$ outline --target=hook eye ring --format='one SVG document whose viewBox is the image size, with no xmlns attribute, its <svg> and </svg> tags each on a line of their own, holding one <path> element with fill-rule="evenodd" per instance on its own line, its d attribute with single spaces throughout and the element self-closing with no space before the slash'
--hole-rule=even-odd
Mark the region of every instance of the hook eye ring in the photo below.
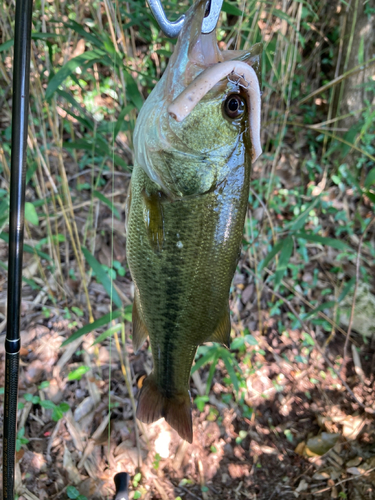
<svg viewBox="0 0 375 500">
<path fill-rule="evenodd" d="M 150 8 L 163 33 L 170 38 L 174 38 L 178 36 L 181 30 L 185 20 L 185 15 L 181 16 L 177 21 L 173 22 L 169 21 L 165 14 L 163 7 L 160 0 L 147 0 Z M 222 6 L 223 0 L 208 0 L 206 15 L 202 24 L 202 33 L 205 34 L 211 33 L 216 27 Z"/>
</svg>

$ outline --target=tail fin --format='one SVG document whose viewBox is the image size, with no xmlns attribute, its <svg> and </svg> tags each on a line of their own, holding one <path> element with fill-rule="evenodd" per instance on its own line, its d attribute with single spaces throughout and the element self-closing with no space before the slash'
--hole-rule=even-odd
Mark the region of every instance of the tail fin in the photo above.
<svg viewBox="0 0 375 500">
<path fill-rule="evenodd" d="M 136 415 L 139 420 L 145 423 L 151 423 L 163 417 L 169 424 L 173 428 L 177 431 L 181 438 L 191 443 L 193 438 L 191 408 L 190 396 L 188 390 L 184 393 L 168 398 L 161 393 L 151 373 L 145 380 L 140 393 Z"/>
</svg>

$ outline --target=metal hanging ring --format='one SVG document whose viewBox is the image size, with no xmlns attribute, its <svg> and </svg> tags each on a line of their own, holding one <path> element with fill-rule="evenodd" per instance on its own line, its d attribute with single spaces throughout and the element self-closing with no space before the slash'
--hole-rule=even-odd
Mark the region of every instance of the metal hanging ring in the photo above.
<svg viewBox="0 0 375 500">
<path fill-rule="evenodd" d="M 174 38 L 178 36 L 181 30 L 185 20 L 185 15 L 181 16 L 177 21 L 173 22 L 169 21 L 166 16 L 160 0 L 147 0 L 150 8 L 163 33 L 170 38 Z M 211 33 L 216 27 L 222 6 L 223 0 L 208 0 L 206 15 L 202 24 L 202 33 L 205 34 Z"/>
</svg>

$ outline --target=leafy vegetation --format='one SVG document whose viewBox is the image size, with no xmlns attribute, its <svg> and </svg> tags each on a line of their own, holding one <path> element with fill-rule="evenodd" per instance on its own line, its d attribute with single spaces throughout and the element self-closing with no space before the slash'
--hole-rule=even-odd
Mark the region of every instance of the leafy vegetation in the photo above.
<svg viewBox="0 0 375 500">
<path fill-rule="evenodd" d="M 293 374 L 308 370 L 318 356 L 329 356 L 331 365 L 308 375 L 311 387 L 304 392 L 309 401 L 313 388 L 329 378 L 339 385 L 345 358 L 344 341 L 349 329 L 341 323 L 341 312 L 349 296 L 354 308 L 357 287 L 364 283 L 373 288 L 375 189 L 375 78 L 363 81 L 363 105 L 354 118 L 344 112 L 344 87 L 354 73 L 373 66 L 375 59 L 366 59 L 360 45 L 354 67 L 348 67 L 350 44 L 344 42 L 354 32 L 353 24 L 338 21 L 347 18 L 346 2 L 299 1 L 279 2 L 224 1 L 218 36 L 221 48 L 246 48 L 262 40 L 264 47 L 262 66 L 263 94 L 262 140 L 265 150 L 253 170 L 241 258 L 231 291 L 233 337 L 230 351 L 216 344 L 199 347 L 195 367 L 194 400 L 209 422 L 224 421 L 214 401 L 236 412 L 244 423 L 255 421 L 254 399 L 249 397 L 249 380 L 268 365 L 271 349 L 267 339 L 272 329 L 281 341 L 295 343 L 293 360 L 282 349 L 277 360 L 293 365 Z M 133 164 L 132 136 L 138 111 L 164 71 L 176 41 L 164 38 L 145 3 L 139 1 L 92 3 L 34 1 L 29 147 L 27 155 L 26 230 L 24 288 L 29 313 L 36 314 L 35 321 L 49 326 L 65 320 L 63 348 L 88 337 L 95 350 L 115 339 L 123 374 L 132 374 L 122 347 L 129 346 L 124 333 L 130 331 L 132 291 L 125 255 L 124 216 L 126 192 Z M 0 4 L 0 208 L 1 250 L 8 242 L 11 94 L 14 4 Z M 45 400 L 31 391 L 22 394 L 24 400 L 51 411 L 53 421 L 60 420 L 70 405 Z M 75 365 L 65 374 L 70 384 L 83 383 L 92 367 L 75 351 Z M 282 394 L 287 384 L 280 371 L 261 398 Z M 188 2 L 163 1 L 169 19 L 176 19 L 186 10 Z M 134 498 L 143 498 L 142 477 L 138 472 L 133 478 Z M 248 431 L 239 427 L 234 444 L 248 446 Z M 18 450 L 29 442 L 23 426 L 18 433 Z M 162 460 L 156 451 L 152 460 L 154 472 L 162 471 Z M 297 442 L 292 429 L 280 432 L 293 447 Z M 69 498 L 85 499 L 73 485 L 65 490 Z M 0 254 L 1 273 L 6 277 L 6 251 Z M 95 384 L 103 376 L 96 357 Z M 366 16 L 375 15 L 367 1 Z M 216 454 L 218 446 L 209 444 L 210 453 Z M 208 494 L 202 483 L 199 495 Z M 333 355 L 329 350 L 331 345 L 337 345 Z M 344 489 L 337 496 L 346 498 Z"/>
</svg>

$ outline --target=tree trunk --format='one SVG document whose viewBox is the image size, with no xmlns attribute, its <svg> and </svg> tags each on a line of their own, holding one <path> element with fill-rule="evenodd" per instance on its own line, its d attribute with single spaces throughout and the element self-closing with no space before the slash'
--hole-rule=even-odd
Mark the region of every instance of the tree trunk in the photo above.
<svg viewBox="0 0 375 500">
<path fill-rule="evenodd" d="M 351 0 L 348 11 L 344 6 L 344 12 L 342 22 L 342 28 L 346 31 L 343 39 L 341 60 L 341 74 L 342 74 L 375 57 L 375 0 Z M 366 104 L 372 101 L 372 105 L 375 105 L 374 93 L 375 85 L 374 81 L 371 90 L 369 84 L 371 79 L 375 80 L 375 61 L 362 70 L 353 74 L 344 80 L 342 89 L 339 90 L 339 99 L 337 115 L 343 115 L 351 113 L 351 116 L 343 119 L 340 123 L 341 126 L 348 130 L 357 124 Z M 354 151 L 355 157 L 352 150 L 350 157 L 354 162 L 358 153 Z M 352 141 L 356 139 L 351 137 Z"/>
</svg>

